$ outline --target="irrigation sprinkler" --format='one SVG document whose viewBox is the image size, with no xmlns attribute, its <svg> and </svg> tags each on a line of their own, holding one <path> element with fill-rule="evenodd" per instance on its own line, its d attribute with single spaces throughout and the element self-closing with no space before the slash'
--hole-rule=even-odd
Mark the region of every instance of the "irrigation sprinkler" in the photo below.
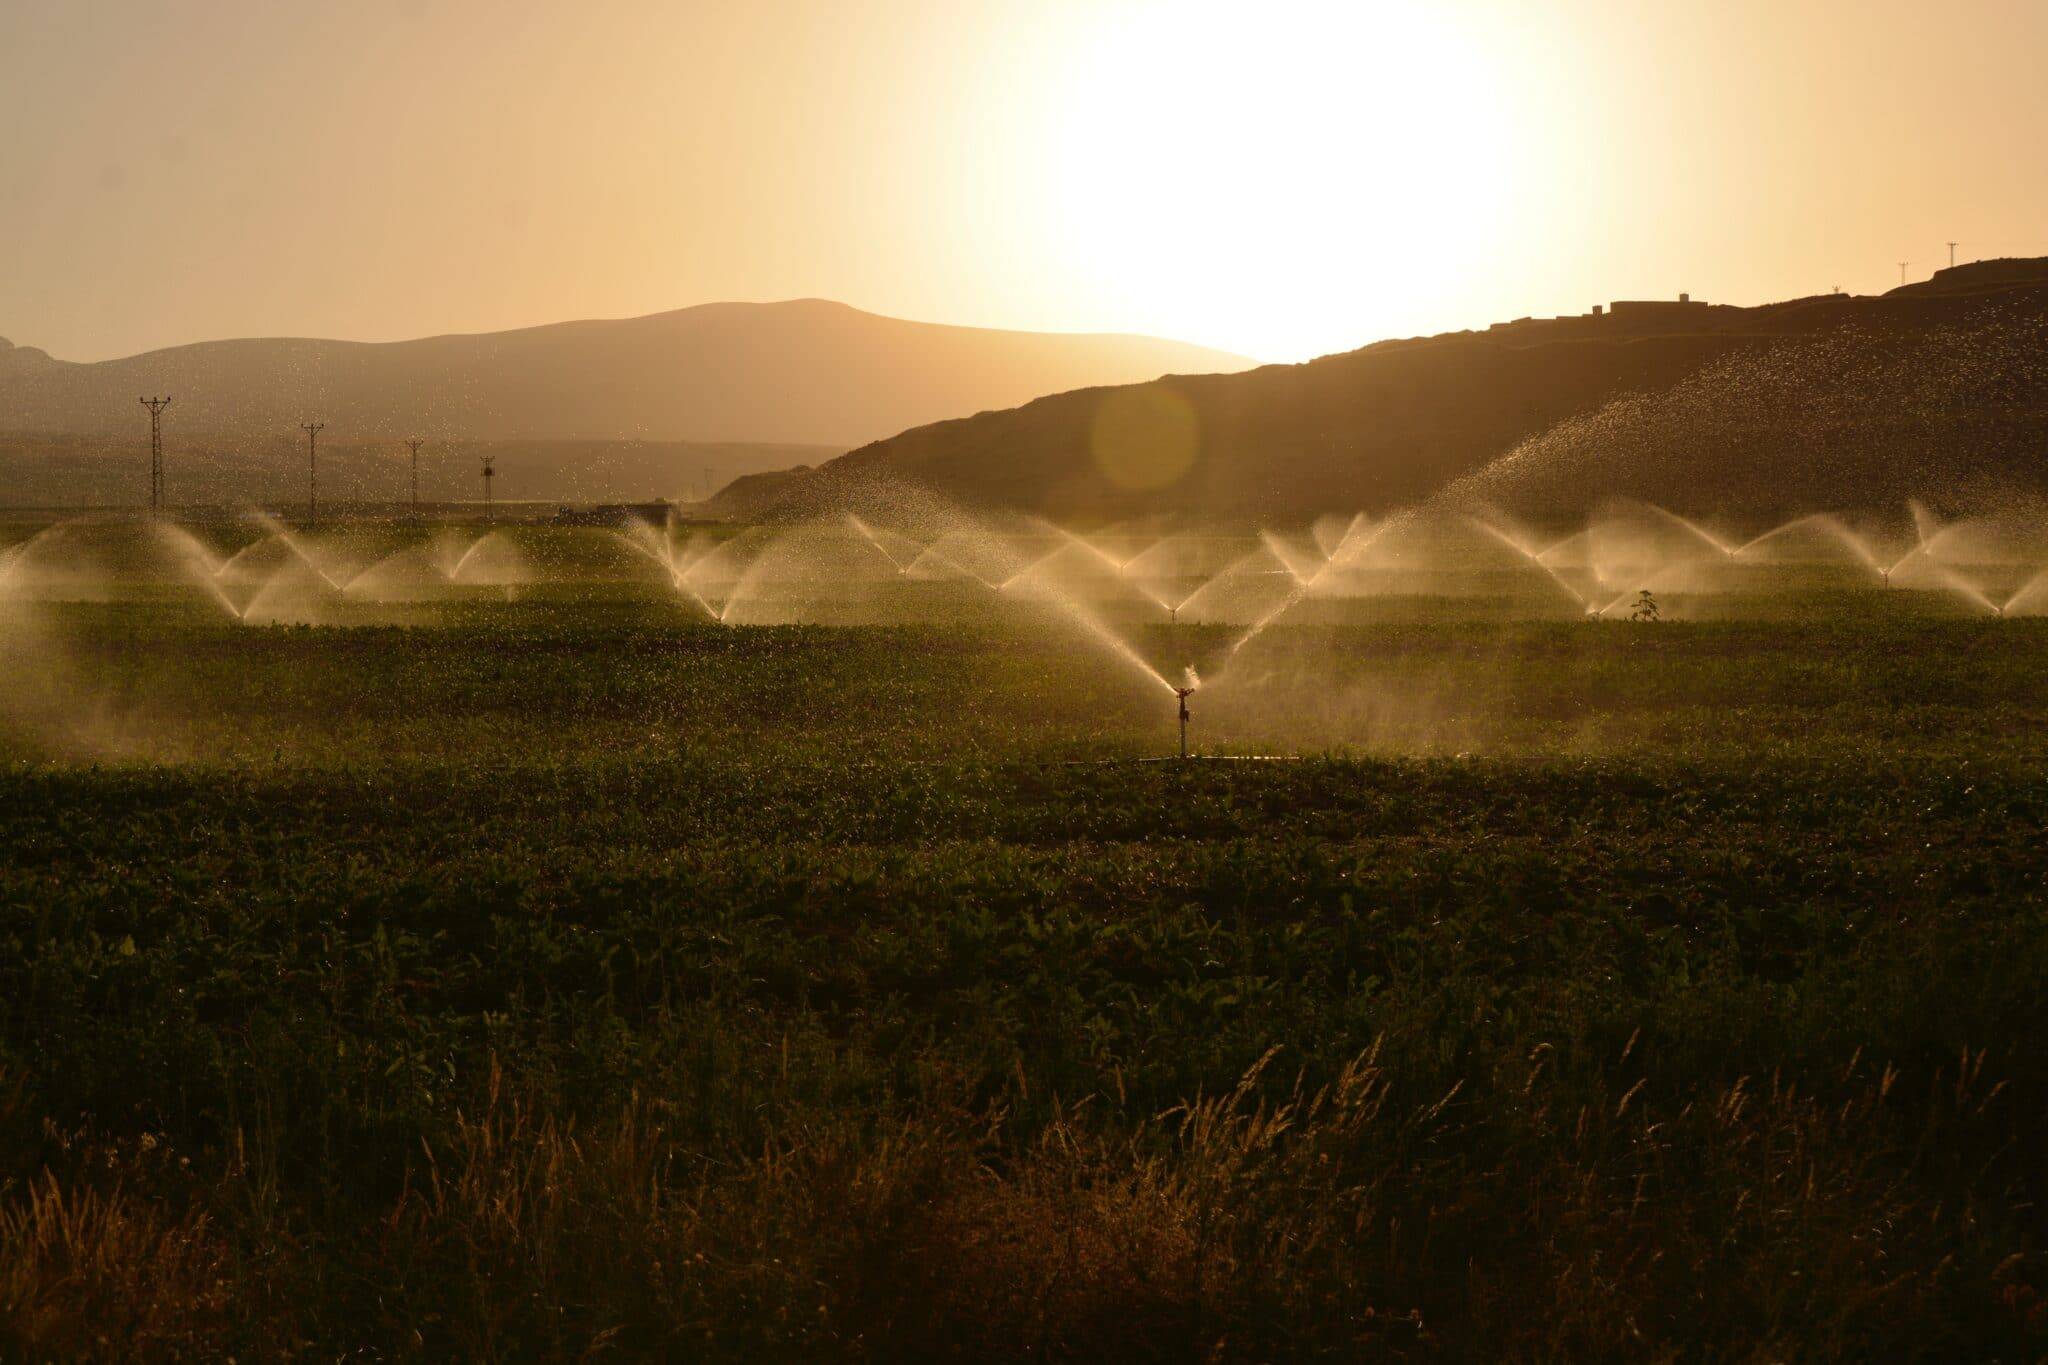
<svg viewBox="0 0 2048 1365">
<path fill-rule="evenodd" d="M 1179 757 L 1184 760 L 1188 758 L 1187 732 L 1190 716 L 1187 702 L 1194 689 L 1191 685 L 1173 688 L 1177 700 L 1179 733 Z"/>
</svg>

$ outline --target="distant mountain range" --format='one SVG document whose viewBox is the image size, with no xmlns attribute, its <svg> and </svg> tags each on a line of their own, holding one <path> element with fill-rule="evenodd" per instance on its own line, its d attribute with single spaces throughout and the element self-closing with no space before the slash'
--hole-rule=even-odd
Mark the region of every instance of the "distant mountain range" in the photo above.
<svg viewBox="0 0 2048 1365">
<path fill-rule="evenodd" d="M 776 303 L 719 303 L 626 320 L 569 322 L 502 332 L 380 343 L 303 339 L 251 339 L 205 342 L 95 363 L 70 363 L 0 340 L 0 434 L 132 439 L 145 427 L 137 395 L 170 393 L 172 439 L 289 436 L 302 421 L 323 420 L 331 440 L 572 440 L 734 442 L 847 448 L 932 421 L 1019 403 L 1048 392 L 1153 379 L 1164 374 L 1244 369 L 1247 359 L 1182 343 L 1139 336 L 1028 333 L 903 321 L 816 299 Z"/>
<path fill-rule="evenodd" d="M 1344 509 L 1383 510 L 1459 491 L 1541 511 L 1623 494 L 1720 509 L 1872 505 L 1914 495 L 1946 503 L 2048 490 L 2048 258 L 1977 262 L 1879 297 L 1826 295 L 1749 308 L 1680 300 L 1615 304 L 1584 315 L 1381 344 L 1300 364 L 1075 391 L 905 431 L 800 474 L 750 478 L 721 494 L 718 505 L 735 517 L 818 507 L 896 487 L 919 486 L 963 505 L 1005 507 L 1079 519 L 1165 513 L 1285 519 Z"/>
</svg>

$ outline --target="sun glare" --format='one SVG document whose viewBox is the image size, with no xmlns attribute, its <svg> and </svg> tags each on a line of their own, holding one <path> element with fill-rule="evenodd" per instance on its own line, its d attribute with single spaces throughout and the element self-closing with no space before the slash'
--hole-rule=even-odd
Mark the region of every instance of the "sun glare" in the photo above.
<svg viewBox="0 0 2048 1365">
<path fill-rule="evenodd" d="M 1278 359 L 1369 341 L 1375 320 L 1409 312 L 1432 280 L 1451 278 L 1502 226 L 1516 180 L 1511 152 L 1519 128 L 1488 40 L 1467 12 L 1452 16 L 1449 7 L 1297 0 L 1247 7 L 1220 0 L 1156 1 L 1087 20 L 1050 124 L 1055 229 L 1069 267 L 1099 298 L 1136 322 L 1183 335 L 1240 338 Z"/>
</svg>

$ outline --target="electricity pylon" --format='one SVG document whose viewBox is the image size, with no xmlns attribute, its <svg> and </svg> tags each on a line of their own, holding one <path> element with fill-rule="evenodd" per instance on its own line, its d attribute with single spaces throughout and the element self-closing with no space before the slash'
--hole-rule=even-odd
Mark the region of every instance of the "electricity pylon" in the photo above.
<svg viewBox="0 0 2048 1365">
<path fill-rule="evenodd" d="M 310 526 L 317 518 L 317 434 L 324 426 L 323 422 L 301 424 L 301 429 L 307 432 L 309 445 L 309 489 L 308 522 Z"/>
<path fill-rule="evenodd" d="M 150 510 L 152 519 L 159 517 L 164 509 L 165 489 L 160 423 L 160 412 L 171 404 L 171 397 L 140 398 L 139 402 L 149 410 L 151 426 Z"/>
</svg>

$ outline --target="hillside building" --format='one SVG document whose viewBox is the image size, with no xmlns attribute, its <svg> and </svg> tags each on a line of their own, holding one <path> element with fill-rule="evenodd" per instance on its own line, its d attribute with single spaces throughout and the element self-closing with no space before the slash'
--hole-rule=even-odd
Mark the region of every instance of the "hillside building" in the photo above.
<svg viewBox="0 0 2048 1365">
<path fill-rule="evenodd" d="M 1688 293 L 1681 293 L 1675 302 L 1664 300 L 1617 300 L 1610 305 L 1607 315 L 1632 321 L 1652 321 L 1687 320 L 1705 313 L 1711 306 L 1705 303 L 1693 301 Z M 1596 317 L 1601 312 L 1597 304 L 1592 311 Z"/>
</svg>

